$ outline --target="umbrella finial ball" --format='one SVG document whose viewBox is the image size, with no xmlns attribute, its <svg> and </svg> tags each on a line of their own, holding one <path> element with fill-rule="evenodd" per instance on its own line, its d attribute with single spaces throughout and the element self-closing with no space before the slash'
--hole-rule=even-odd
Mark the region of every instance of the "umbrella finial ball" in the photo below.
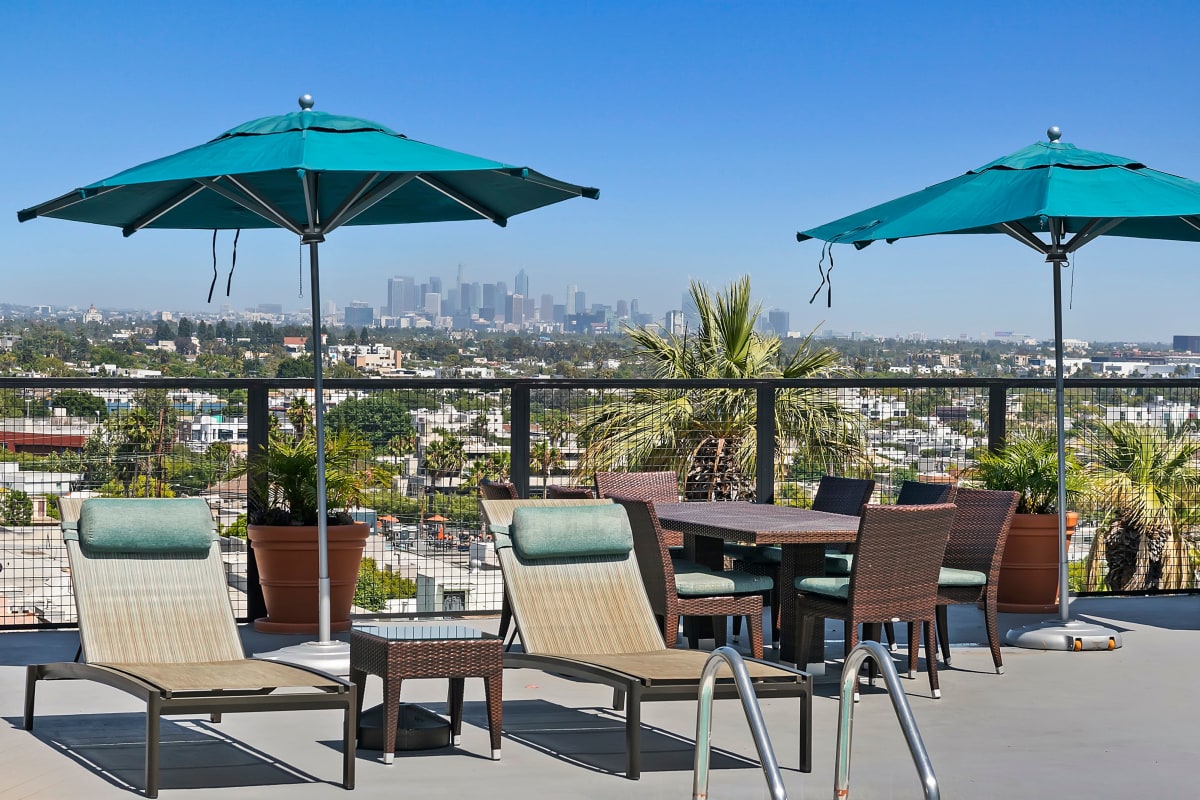
<svg viewBox="0 0 1200 800">
<path fill-rule="evenodd" d="M 312 109 L 314 105 L 314 100 L 311 94 L 302 94 L 298 99 L 298 102 L 302 110 L 307 111 Z"/>
<path fill-rule="evenodd" d="M 1062 135 L 1060 128 L 1057 126 L 1052 126 L 1047 129 L 1047 136 L 1050 142 L 1055 142 L 1059 141 Z"/>
</svg>

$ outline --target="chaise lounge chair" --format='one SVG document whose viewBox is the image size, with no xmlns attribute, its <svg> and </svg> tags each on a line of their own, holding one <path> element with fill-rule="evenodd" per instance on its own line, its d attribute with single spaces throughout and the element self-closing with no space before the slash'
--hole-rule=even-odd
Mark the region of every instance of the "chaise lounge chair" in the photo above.
<svg viewBox="0 0 1200 800">
<path fill-rule="evenodd" d="M 64 531 L 78 615 L 83 661 L 28 665 L 23 728 L 33 730 L 36 686 L 40 680 L 81 679 L 99 682 L 143 699 L 147 705 L 145 767 L 146 797 L 158 797 L 160 717 L 164 714 L 209 713 L 215 723 L 224 712 L 318 709 L 343 710 L 343 787 L 353 789 L 357 717 L 354 684 L 314 670 L 245 657 L 230 604 L 226 577 L 212 516 L 205 500 L 189 499 L 89 499 L 82 504 L 77 522 L 64 520 Z"/>
<path fill-rule="evenodd" d="M 631 527 L 624 507 L 603 501 L 526 501 L 483 501 L 484 514 L 490 522 L 524 652 L 507 652 L 504 667 L 538 669 L 608 686 L 614 690 L 614 709 L 626 708 L 627 778 L 640 778 L 640 706 L 643 701 L 695 700 L 707 653 L 666 647 L 646 593 L 634 551 Z M 811 676 L 747 658 L 746 664 L 758 697 L 800 697 L 800 771 L 811 772 Z M 727 668 L 716 689 L 716 697 L 737 697 Z"/>
</svg>

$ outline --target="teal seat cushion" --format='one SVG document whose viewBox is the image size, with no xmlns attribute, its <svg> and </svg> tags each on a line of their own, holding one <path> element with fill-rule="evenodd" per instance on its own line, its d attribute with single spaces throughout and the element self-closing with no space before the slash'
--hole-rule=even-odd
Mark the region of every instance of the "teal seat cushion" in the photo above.
<svg viewBox="0 0 1200 800">
<path fill-rule="evenodd" d="M 748 545 L 726 544 L 724 554 L 733 556 L 737 560 L 749 563 L 765 565 L 780 565 L 782 561 L 782 548 L 775 545 Z"/>
<path fill-rule="evenodd" d="M 605 556 L 624 556 L 633 549 L 632 531 L 624 506 L 601 504 L 569 507 L 519 507 L 514 510 L 509 532 L 514 551 L 524 560 L 537 560 Z"/>
<path fill-rule="evenodd" d="M 853 554 L 839 553 L 829 553 L 827 552 L 825 556 L 825 574 L 828 576 L 850 576 L 854 556 Z"/>
<path fill-rule="evenodd" d="M 770 577 L 730 571 L 711 571 L 703 568 L 683 571 L 677 563 L 675 576 L 678 595 L 682 597 L 698 597 L 761 593 L 773 589 L 773 582 Z"/>
<path fill-rule="evenodd" d="M 681 560 L 686 558 L 684 547 L 680 546 L 676 547 L 669 547 L 668 550 L 670 558 L 674 561 Z"/>
<path fill-rule="evenodd" d="M 849 577 L 807 577 L 795 579 L 794 586 L 797 590 L 844 600 L 848 598 L 850 582 Z"/>
<path fill-rule="evenodd" d="M 938 582 L 939 586 L 958 587 L 982 587 L 987 585 L 987 575 L 983 572 L 942 567 L 940 571 Z"/>
<path fill-rule="evenodd" d="M 201 498 L 94 498 L 82 502 L 76 531 L 66 535 L 78 540 L 84 553 L 184 553 L 207 554 L 215 537 L 215 524 L 208 504 Z"/>
</svg>

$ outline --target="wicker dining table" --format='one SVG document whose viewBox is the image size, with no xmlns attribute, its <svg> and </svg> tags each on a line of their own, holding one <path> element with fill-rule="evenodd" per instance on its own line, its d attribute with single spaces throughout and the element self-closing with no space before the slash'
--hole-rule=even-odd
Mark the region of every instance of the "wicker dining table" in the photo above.
<svg viewBox="0 0 1200 800">
<path fill-rule="evenodd" d="M 803 660 L 796 657 L 794 635 L 794 605 L 790 591 L 795 578 L 825 575 L 825 545 L 850 543 L 856 540 L 859 524 L 859 517 L 778 505 L 731 501 L 719 502 L 655 503 L 655 510 L 664 528 L 682 533 L 688 557 L 703 565 L 718 569 L 723 568 L 724 542 L 763 545 L 780 545 L 782 552 L 780 574 L 781 608 L 779 661 L 797 663 L 802 669 L 807 664 L 822 665 L 824 661 L 824 636 L 814 636 L 812 650 Z"/>
</svg>

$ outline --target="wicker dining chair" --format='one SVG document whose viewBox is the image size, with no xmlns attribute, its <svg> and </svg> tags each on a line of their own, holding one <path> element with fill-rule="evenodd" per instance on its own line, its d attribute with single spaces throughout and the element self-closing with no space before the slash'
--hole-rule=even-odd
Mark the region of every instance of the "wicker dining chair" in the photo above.
<svg viewBox="0 0 1200 800">
<path fill-rule="evenodd" d="M 635 551 L 647 593 L 656 616 L 661 620 L 664 641 L 668 648 L 676 645 L 681 618 L 702 616 L 712 618 L 715 643 L 719 647 L 725 645 L 726 617 L 747 618 L 750 632 L 750 647 L 753 658 L 763 658 L 763 636 L 762 627 L 763 595 L 773 587 L 772 578 L 733 571 L 714 571 L 689 561 L 672 559 L 666 544 L 666 534 L 655 512 L 653 502 L 614 495 L 610 498 L 625 508 L 633 534 Z M 689 647 L 697 649 L 699 644 L 694 625 L 687 625 Z"/>
<path fill-rule="evenodd" d="M 482 499 L 518 499 L 519 495 L 513 483 L 501 481 L 494 481 L 484 478 L 479 482 L 479 494 Z"/>
<path fill-rule="evenodd" d="M 775 585 L 767 599 L 771 607 L 773 640 L 777 642 L 780 637 L 780 605 L 781 601 L 780 572 L 782 553 L 778 546 L 762 546 L 754 547 L 733 545 L 726 548 L 726 554 L 733 557 L 733 568 L 738 571 L 771 577 Z M 875 481 L 871 479 L 858 479 L 835 476 L 823 476 L 813 497 L 813 510 L 858 517 L 863 506 L 868 503 L 875 487 Z M 840 551 L 827 547 L 826 574 L 829 574 L 830 557 L 841 555 Z M 739 632 L 739 622 L 735 620 L 733 630 L 735 637 Z"/>
<path fill-rule="evenodd" d="M 894 620 L 909 621 L 909 674 L 914 678 L 918 664 L 919 635 L 916 623 L 922 623 L 925 637 L 927 669 L 933 698 L 940 698 L 935 652 L 934 623 L 936 616 L 938 576 L 956 509 L 954 504 L 904 506 L 866 505 L 862 512 L 851 576 L 797 578 L 794 585 L 797 653 L 808 653 L 816 630 L 816 618 L 842 619 L 845 624 L 844 649 L 847 655 L 859 641 L 858 625 L 864 625 L 863 639 L 879 641 L 882 623 Z"/>
<path fill-rule="evenodd" d="M 592 488 L 584 486 L 571 486 L 555 484 L 550 484 L 545 487 L 545 497 L 548 499 L 595 499 L 596 496 Z"/>
<path fill-rule="evenodd" d="M 615 472 L 597 471 L 594 476 L 597 498 L 605 498 L 619 496 L 657 502 L 680 502 L 678 477 L 675 472 L 667 471 Z M 673 557 L 680 558 L 683 554 L 683 533 L 668 530 L 665 535 L 668 548 L 672 551 Z"/>
<path fill-rule="evenodd" d="M 943 561 L 938 584 L 937 627 L 944 664 L 950 665 L 949 634 L 947 620 L 947 606 L 954 604 L 981 604 L 984 614 L 989 645 L 997 674 L 1003 674 L 1003 667 L 996 615 L 998 575 L 1008 534 L 1019 498 L 1019 493 L 1011 491 L 994 491 L 964 488 L 958 491 L 955 502 L 957 509 Z"/>
</svg>

